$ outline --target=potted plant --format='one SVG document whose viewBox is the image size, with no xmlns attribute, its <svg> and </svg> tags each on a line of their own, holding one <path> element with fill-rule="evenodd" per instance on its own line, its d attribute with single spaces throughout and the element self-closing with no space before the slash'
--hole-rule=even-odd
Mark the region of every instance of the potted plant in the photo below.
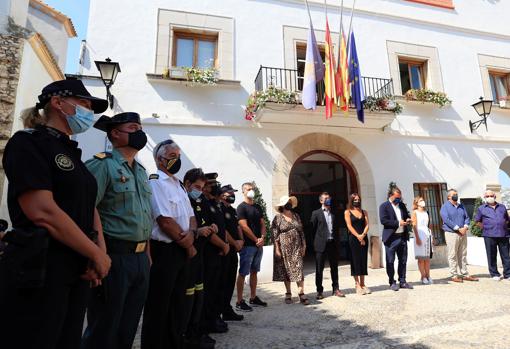
<svg viewBox="0 0 510 349">
<path fill-rule="evenodd" d="M 405 94 L 405 99 L 412 101 L 418 101 L 422 103 L 432 103 L 438 105 L 439 107 L 443 107 L 453 102 L 448 98 L 446 94 L 442 92 L 437 92 L 427 89 L 409 89 Z"/>
<path fill-rule="evenodd" d="M 263 91 L 256 91 L 249 96 L 247 103 L 245 107 L 245 120 L 253 120 L 257 111 L 261 108 L 265 107 L 266 103 L 269 102 L 280 104 L 297 104 L 297 93 L 293 91 L 290 91 L 276 87 L 270 84 L 267 89 Z"/>
<path fill-rule="evenodd" d="M 267 206 L 265 201 L 260 191 L 255 182 L 252 182 L 253 187 L 255 194 L 254 203 L 259 205 L 262 209 L 263 215 L 263 219 L 265 224 L 266 232 L 266 238 L 264 242 L 263 253 L 261 264 L 261 270 L 258 277 L 259 282 L 272 282 L 273 262 L 273 243 L 270 228 L 270 222 L 267 213 Z"/>
<path fill-rule="evenodd" d="M 484 240 L 482 236 L 483 231 L 476 223 L 474 219 L 479 208 L 483 203 L 483 199 L 479 197 L 475 199 L 474 206 L 473 215 L 469 225 L 468 246 L 468 251 L 467 256 L 468 264 L 476 265 L 481 266 L 487 266 L 487 259 L 485 249 L 485 245 Z"/>
</svg>

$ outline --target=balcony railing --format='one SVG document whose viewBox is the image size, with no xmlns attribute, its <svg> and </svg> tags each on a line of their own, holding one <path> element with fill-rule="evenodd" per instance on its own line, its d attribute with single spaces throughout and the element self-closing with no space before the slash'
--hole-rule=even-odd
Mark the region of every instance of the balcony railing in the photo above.
<svg viewBox="0 0 510 349">
<path fill-rule="evenodd" d="M 255 87 L 256 91 L 264 91 L 270 86 L 293 92 L 298 92 L 302 91 L 303 83 L 303 78 L 299 73 L 297 69 L 292 69 L 278 68 L 261 66 L 255 79 Z M 392 79 L 368 77 L 362 77 L 362 83 L 364 91 L 366 97 L 371 96 L 377 98 L 388 96 L 393 96 L 394 92 Z M 317 104 L 324 106 L 325 94 L 324 81 L 322 81 L 317 84 Z"/>
</svg>

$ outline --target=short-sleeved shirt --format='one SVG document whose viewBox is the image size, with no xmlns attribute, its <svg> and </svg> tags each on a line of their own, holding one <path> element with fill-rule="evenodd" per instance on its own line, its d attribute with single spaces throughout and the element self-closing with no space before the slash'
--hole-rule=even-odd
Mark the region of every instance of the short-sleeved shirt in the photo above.
<svg viewBox="0 0 510 349">
<path fill-rule="evenodd" d="M 483 237 L 509 237 L 509 216 L 507 210 L 505 206 L 499 203 L 497 203 L 494 208 L 487 204 L 485 204 L 479 207 L 476 214 L 475 219 L 476 222 L 482 222 L 483 226 Z"/>
<path fill-rule="evenodd" d="M 226 229 L 235 241 L 240 239 L 238 231 L 238 218 L 236 209 L 231 206 L 228 206 L 222 203 L 222 209 L 225 219 L 226 227 Z"/>
<path fill-rule="evenodd" d="M 78 143 L 69 139 L 67 135 L 53 128 L 40 126 L 35 129 L 19 131 L 8 142 L 5 149 L 3 159 L 3 165 L 8 181 L 8 208 L 13 228 L 30 228 L 36 226 L 23 212 L 18 202 L 18 198 L 24 193 L 34 190 L 46 190 L 51 191 L 55 202 L 78 226 L 85 233 L 90 233 L 93 229 L 95 201 L 97 189 L 96 181 L 81 160 L 81 150 L 77 147 Z M 68 247 L 55 240 L 51 240 L 50 248 L 54 247 L 66 251 L 71 254 L 77 254 Z"/>
<path fill-rule="evenodd" d="M 138 242 L 148 240 L 152 229 L 151 201 L 151 191 L 148 181 L 148 177 L 144 167 L 134 160 L 131 167 L 128 162 L 119 151 L 115 149 L 101 158 L 97 156 L 87 161 L 86 165 L 97 181 L 98 189 L 96 203 L 103 227 L 104 234 L 110 237 L 122 240 Z"/>
<path fill-rule="evenodd" d="M 263 216 L 262 209 L 258 204 L 251 205 L 243 201 L 237 208 L 238 220 L 247 220 L 247 224 L 257 238 L 261 238 L 261 231 L 262 227 L 261 224 L 261 220 Z M 245 238 L 245 246 L 256 246 L 255 242 L 249 238 Z"/>
<path fill-rule="evenodd" d="M 187 193 L 179 180 L 174 176 L 169 176 L 164 172 L 159 169 L 156 176 L 148 181 L 153 192 L 151 200 L 153 223 L 151 239 L 169 243 L 173 241 L 170 237 L 163 232 L 157 222 L 157 218 L 161 216 L 171 218 L 178 224 L 183 231 L 188 231 L 190 227 L 190 218 L 195 216 Z"/>
</svg>

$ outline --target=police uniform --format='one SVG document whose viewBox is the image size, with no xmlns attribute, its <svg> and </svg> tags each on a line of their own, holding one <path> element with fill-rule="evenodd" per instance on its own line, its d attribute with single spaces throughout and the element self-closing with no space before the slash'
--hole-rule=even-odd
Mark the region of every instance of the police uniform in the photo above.
<svg viewBox="0 0 510 349">
<path fill-rule="evenodd" d="M 10 241 L 0 259 L 0 347 L 5 348 L 79 348 L 90 284 L 79 277 L 86 271 L 87 259 L 65 245 L 52 238 L 45 229 L 39 228 L 25 215 L 18 202 L 18 198 L 29 191 L 38 190 L 51 191 L 55 202 L 89 238 L 94 227 L 94 210 L 97 187 L 94 179 L 81 160 L 81 152 L 76 141 L 69 140 L 69 136 L 52 127 L 38 126 L 34 129 L 19 131 L 7 143 L 3 157 L 3 166 L 9 183 L 7 202 L 13 230 L 3 238 Z M 57 81 L 45 87 L 39 97 L 39 106 L 43 107 L 52 96 L 75 96 L 92 100 L 81 81 Z M 91 108 L 96 112 L 103 112 L 108 104 L 95 98 Z M 34 233 L 24 242 L 17 239 L 24 233 Z"/>
<path fill-rule="evenodd" d="M 225 266 L 224 268 L 222 285 L 223 303 L 222 315 L 224 320 L 241 320 L 243 317 L 235 313 L 231 305 L 231 300 L 235 289 L 238 263 L 238 253 L 233 245 L 231 247 L 229 253 L 226 257 Z M 239 231 L 238 218 L 236 209 L 229 205 L 228 206 L 222 203 L 221 207 L 225 220 L 226 228 L 228 232 L 234 240 L 242 240 L 239 235 Z M 234 192 L 236 191 L 230 185 L 222 187 L 222 192 Z"/>
<path fill-rule="evenodd" d="M 218 255 L 221 251 L 211 243 L 207 243 L 204 250 L 204 306 L 202 326 L 205 331 L 216 332 L 225 332 L 229 329 L 221 319 L 220 315 L 223 309 L 221 280 L 225 261 L 225 256 Z M 206 199 L 205 204 L 212 221 L 218 228 L 217 236 L 222 240 L 226 242 L 226 229 L 225 222 L 220 203 L 214 199 Z M 219 185 L 215 178 L 209 181 Z M 206 176 L 211 176 L 211 174 L 206 174 Z"/>
<path fill-rule="evenodd" d="M 98 187 L 96 202 L 101 219 L 108 253 L 112 261 L 110 272 L 91 299 L 87 314 L 88 326 L 84 334 L 82 349 L 119 348 L 131 348 L 148 291 L 150 263 L 146 251 L 146 245 L 150 235 L 152 224 L 150 199 L 151 201 L 151 192 L 145 168 L 134 159 L 132 166 L 115 147 L 111 153 L 99 153 L 85 163 L 96 179 Z M 123 113 L 110 118 L 103 115 L 93 126 L 104 131 L 115 125 L 131 122 L 141 123 L 137 113 Z"/>
</svg>

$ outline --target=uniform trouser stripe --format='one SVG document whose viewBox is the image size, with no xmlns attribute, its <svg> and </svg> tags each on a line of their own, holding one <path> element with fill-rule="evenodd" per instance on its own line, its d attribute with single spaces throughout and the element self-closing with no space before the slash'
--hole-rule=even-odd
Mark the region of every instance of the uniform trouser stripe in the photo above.
<svg viewBox="0 0 510 349">
<path fill-rule="evenodd" d="M 186 295 L 189 296 L 194 295 L 195 291 L 195 288 L 189 288 L 187 289 L 186 290 Z"/>
<path fill-rule="evenodd" d="M 202 291 L 204 290 L 204 286 L 202 282 L 201 284 L 196 284 L 194 289 L 196 290 L 194 291 Z"/>
</svg>

